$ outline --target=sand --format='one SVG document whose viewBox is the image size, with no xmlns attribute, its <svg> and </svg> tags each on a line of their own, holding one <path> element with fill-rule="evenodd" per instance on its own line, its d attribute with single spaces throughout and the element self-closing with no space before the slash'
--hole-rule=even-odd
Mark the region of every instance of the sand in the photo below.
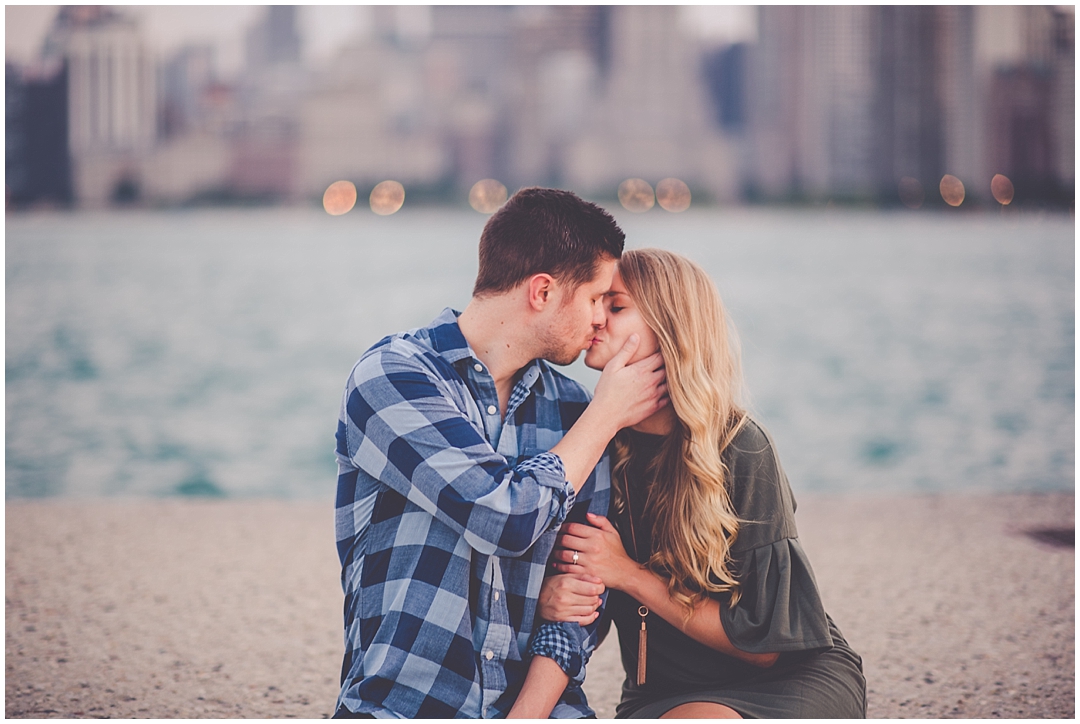
<svg viewBox="0 0 1080 724">
<path fill-rule="evenodd" d="M 333 538 L 332 503 L 267 501 L 8 501 L 6 509 L 6 712 L 7 717 L 329 717 L 337 693 L 341 651 L 341 593 Z M 1071 494 L 878 498 L 803 497 L 797 516 L 804 545 L 814 565 L 827 609 L 865 662 L 870 717 L 1071 717 L 1075 715 L 1074 550 L 1039 541 L 1022 531 L 1037 528 L 1074 528 L 1074 500 Z M 590 667 L 586 691 L 602 719 L 613 715 L 622 677 L 614 638 L 598 650 Z"/>
</svg>

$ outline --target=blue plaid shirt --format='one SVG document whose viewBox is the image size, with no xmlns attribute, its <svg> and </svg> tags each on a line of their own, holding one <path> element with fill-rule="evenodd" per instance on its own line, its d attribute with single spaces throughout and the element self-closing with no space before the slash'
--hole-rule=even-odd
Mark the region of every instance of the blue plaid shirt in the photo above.
<svg viewBox="0 0 1080 724">
<path fill-rule="evenodd" d="M 385 338 L 365 353 L 353 368 L 344 393 L 337 435 L 338 481 L 336 531 L 344 594 L 345 650 L 339 706 L 380 716 L 496 718 L 506 716 L 520 689 L 532 654 L 554 659 L 572 679 L 551 716 L 575 719 L 592 713 L 580 688 L 586 663 L 596 643 L 596 625 L 540 623 L 535 619 L 537 599 L 559 527 L 575 503 L 606 515 L 610 482 L 606 456 L 576 496 L 558 456 L 547 451 L 559 441 L 589 403 L 589 392 L 542 361 L 534 361 L 522 370 L 502 421 L 494 380 L 469 347 L 458 326 L 455 312 L 448 308 L 428 326 Z"/>
</svg>

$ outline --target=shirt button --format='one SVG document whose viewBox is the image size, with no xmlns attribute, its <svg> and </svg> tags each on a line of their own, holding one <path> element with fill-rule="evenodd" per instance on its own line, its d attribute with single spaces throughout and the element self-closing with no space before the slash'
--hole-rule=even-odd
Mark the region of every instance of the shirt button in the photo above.
<svg viewBox="0 0 1080 724">
<path fill-rule="evenodd" d="M 491 661 L 494 657 L 494 652 L 490 650 L 485 653 L 485 659 L 489 661 Z"/>
<path fill-rule="evenodd" d="M 497 409 L 494 405 L 489 405 L 487 409 L 487 414 L 492 415 L 496 414 L 498 410 Z"/>
<path fill-rule="evenodd" d="M 474 370 L 478 372 L 483 372 L 483 365 L 477 362 L 474 366 Z"/>
<path fill-rule="evenodd" d="M 495 601 L 498 601 L 500 597 L 500 595 L 499 591 L 495 591 L 493 596 Z"/>
</svg>

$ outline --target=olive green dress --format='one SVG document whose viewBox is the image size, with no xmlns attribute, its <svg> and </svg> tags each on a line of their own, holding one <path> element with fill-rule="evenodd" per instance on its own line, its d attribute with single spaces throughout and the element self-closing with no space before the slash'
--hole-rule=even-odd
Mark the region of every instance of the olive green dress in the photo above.
<svg viewBox="0 0 1080 724">
<path fill-rule="evenodd" d="M 761 669 L 698 643 L 653 613 L 647 615 L 646 684 L 636 686 L 640 603 L 625 593 L 610 590 L 606 613 L 618 628 L 623 667 L 627 673 L 617 718 L 656 718 L 682 703 L 706 701 L 726 704 L 745 718 L 863 718 L 866 712 L 865 685 L 861 659 L 849 646 L 823 608 L 811 566 L 798 541 L 794 519 L 795 501 L 768 434 L 758 424 L 749 420 L 722 456 L 732 474 L 731 501 L 742 523 L 732 551 L 733 570 L 741 585 L 741 598 L 733 608 L 725 595 L 715 595 L 721 606 L 720 620 L 730 641 L 741 650 L 753 653 L 781 653 L 776 665 Z M 652 549 L 646 465 L 632 462 L 627 472 L 631 510 L 612 514 L 626 548 L 636 560 L 644 561 Z M 629 431 L 631 445 L 640 452 L 658 451 L 662 437 Z M 633 550 L 627 511 L 633 515 L 637 549 Z M 654 455 L 635 456 L 635 460 L 651 460 Z"/>
</svg>

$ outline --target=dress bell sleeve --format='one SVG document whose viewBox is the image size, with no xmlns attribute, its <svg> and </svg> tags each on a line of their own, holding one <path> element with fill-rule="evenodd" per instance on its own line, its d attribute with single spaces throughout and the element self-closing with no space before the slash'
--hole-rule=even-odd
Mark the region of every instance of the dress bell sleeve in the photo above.
<svg viewBox="0 0 1080 724">
<path fill-rule="evenodd" d="M 752 653 L 789 652 L 831 647 L 833 642 L 812 567 L 799 541 L 794 519 L 795 501 L 786 475 L 781 465 L 771 436 L 755 421 L 749 421 L 724 454 L 733 474 L 732 498 L 742 523 L 731 551 L 733 572 L 740 585 L 740 599 L 732 606 L 725 596 L 721 603 L 721 620 L 728 638 L 738 649 Z"/>
<path fill-rule="evenodd" d="M 743 552 L 739 574 L 742 595 L 735 605 L 721 604 L 721 620 L 727 636 L 736 648 L 751 653 L 789 652 L 831 647 L 833 643 L 813 572 L 799 541 L 794 538 L 787 538 Z"/>
</svg>

